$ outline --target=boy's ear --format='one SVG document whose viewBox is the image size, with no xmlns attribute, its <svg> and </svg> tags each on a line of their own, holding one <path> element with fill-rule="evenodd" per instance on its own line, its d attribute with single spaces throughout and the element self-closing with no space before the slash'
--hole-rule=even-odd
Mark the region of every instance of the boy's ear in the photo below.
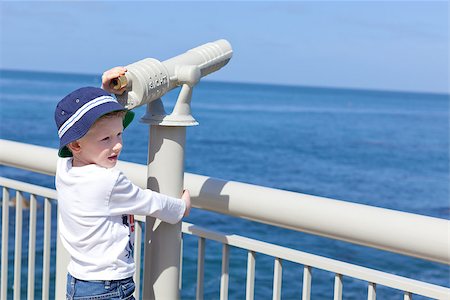
<svg viewBox="0 0 450 300">
<path fill-rule="evenodd" d="M 81 149 L 81 146 L 79 142 L 78 141 L 74 141 L 70 143 L 67 146 L 73 154 L 77 154 L 80 153 Z"/>
</svg>

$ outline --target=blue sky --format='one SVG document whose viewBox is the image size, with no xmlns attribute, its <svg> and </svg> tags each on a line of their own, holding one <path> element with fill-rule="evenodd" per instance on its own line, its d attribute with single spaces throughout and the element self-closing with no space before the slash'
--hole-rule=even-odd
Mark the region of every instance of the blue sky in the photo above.
<svg viewBox="0 0 450 300">
<path fill-rule="evenodd" d="M 226 2 L 210 1 L 153 2 L 137 1 L 125 2 L 50 1 L 44 2 L 2 1 L 0 5 L 0 67 L 6 69 L 31 70 L 97 74 L 116 65 L 126 65 L 149 56 L 162 61 L 201 44 L 223 38 L 227 39 L 233 46 L 234 56 L 225 68 L 203 79 L 207 80 L 369 89 L 449 93 L 449 1 L 292 1 L 286 2 L 252 1 L 248 2 L 230 1 Z"/>
</svg>

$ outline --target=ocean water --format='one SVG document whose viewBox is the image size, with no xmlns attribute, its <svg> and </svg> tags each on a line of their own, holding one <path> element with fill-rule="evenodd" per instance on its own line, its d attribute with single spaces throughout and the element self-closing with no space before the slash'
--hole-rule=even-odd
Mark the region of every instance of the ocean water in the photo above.
<svg viewBox="0 0 450 300">
<path fill-rule="evenodd" d="M 215 82 L 204 80 L 193 90 L 192 113 L 201 125 L 187 129 L 186 156 L 186 171 L 218 178 L 254 184 L 447 219 L 450 215 L 449 192 L 449 95 L 286 86 Z M 57 148 L 58 141 L 53 115 L 55 105 L 67 93 L 81 86 L 100 86 L 100 77 L 96 75 L 62 74 L 2 70 L 0 78 L 0 138 Z M 288 230 L 194 209 L 186 221 L 228 233 L 238 234 L 345 261 L 440 285 L 450 286 L 450 275 L 448 266 Z M 148 126 L 135 120 L 125 131 L 122 160 L 145 164 L 147 156 Z M 205 299 L 219 299 L 221 257 L 221 245 L 208 241 L 206 250 Z M 187 235 L 184 242 L 183 284 L 182 299 L 195 299 L 197 240 Z M 230 259 L 230 299 L 245 299 L 246 251 L 232 248 Z M 272 299 L 273 258 L 257 254 L 255 299 Z M 282 299 L 301 299 L 302 266 L 284 261 L 283 268 Z M 313 270 L 312 299 L 329 299 L 333 297 L 334 274 L 318 270 Z M 0 166 L 0 175 L 53 188 L 53 177 Z M 344 278 L 344 299 L 365 299 L 367 291 L 366 283 L 350 278 Z M 402 292 L 380 286 L 377 290 L 378 299 L 403 299 Z M 38 236 L 36 256 L 37 269 L 41 266 L 43 223 L 38 221 L 37 230 Z M 175 90 L 164 96 L 166 110 L 170 112 L 177 95 Z M 13 260 L 12 255 L 9 264 L 9 280 L 8 288 L 12 290 Z M 10 233 L 14 231 L 14 208 L 10 212 Z M 40 297 L 40 279 L 36 277 L 36 296 Z M 24 231 L 28 229 L 27 211 L 24 211 Z M 8 251 L 13 254 L 14 240 L 12 234 Z M 137 119 L 144 114 L 144 108 L 137 108 L 136 113 Z M 26 286 L 26 266 L 23 270 L 22 286 Z M 27 247 L 27 233 L 24 232 L 23 247 Z M 55 261 L 53 252 L 51 266 L 54 271 Z M 42 206 L 38 210 L 39 217 L 43 215 Z"/>
</svg>

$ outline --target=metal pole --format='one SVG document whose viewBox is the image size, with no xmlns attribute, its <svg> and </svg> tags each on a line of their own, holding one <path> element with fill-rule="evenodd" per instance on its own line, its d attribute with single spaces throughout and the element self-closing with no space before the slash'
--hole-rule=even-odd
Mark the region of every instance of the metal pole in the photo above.
<svg viewBox="0 0 450 300">
<path fill-rule="evenodd" d="M 147 217 L 146 222 L 146 231 L 144 255 L 144 262 L 143 299 L 180 299 L 180 294 L 179 286 L 180 270 L 181 230 L 181 222 L 174 225 L 162 222 L 151 217 Z M 186 127 L 178 126 L 171 126 L 151 125 L 148 156 L 148 166 L 147 187 L 155 191 L 174 197 L 180 197 L 183 189 L 184 165 L 184 150 L 186 135 Z"/>
</svg>

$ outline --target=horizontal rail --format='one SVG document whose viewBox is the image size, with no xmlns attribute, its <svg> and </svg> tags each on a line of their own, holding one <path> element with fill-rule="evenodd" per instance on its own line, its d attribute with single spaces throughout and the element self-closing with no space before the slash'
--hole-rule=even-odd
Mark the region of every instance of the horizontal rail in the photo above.
<svg viewBox="0 0 450 300">
<path fill-rule="evenodd" d="M 450 240 L 448 236 L 450 228 L 450 221 L 441 219 L 354 203 L 286 191 L 231 181 L 226 181 L 204 176 L 185 173 L 185 187 L 189 189 L 194 207 L 295 230 L 402 254 L 450 265 Z M 42 173 L 54 175 L 56 166 L 57 150 L 49 148 L 4 140 L 0 140 L 0 164 L 7 165 Z M 119 162 L 117 167 L 125 173 L 133 182 L 142 187 L 147 187 L 147 166 L 125 162 Z M 23 155 L 17 156 L 18 151 Z M 34 157 L 43 158 L 38 160 Z"/>
<path fill-rule="evenodd" d="M 0 186 L 2 186 L 14 189 L 20 191 L 32 194 L 41 196 L 47 198 L 53 199 L 57 200 L 57 194 L 56 190 L 40 186 L 19 181 L 3 177 L 0 177 Z"/>
<path fill-rule="evenodd" d="M 289 248 L 233 234 L 229 235 L 220 232 L 207 229 L 185 222 L 182 223 L 182 232 L 188 234 L 215 241 L 227 245 L 240 248 L 285 260 L 331 272 L 338 274 L 355 278 L 372 283 L 377 284 L 412 293 L 436 299 L 448 299 L 450 292 L 449 288 L 444 287 L 375 270 L 316 255 Z"/>
</svg>

